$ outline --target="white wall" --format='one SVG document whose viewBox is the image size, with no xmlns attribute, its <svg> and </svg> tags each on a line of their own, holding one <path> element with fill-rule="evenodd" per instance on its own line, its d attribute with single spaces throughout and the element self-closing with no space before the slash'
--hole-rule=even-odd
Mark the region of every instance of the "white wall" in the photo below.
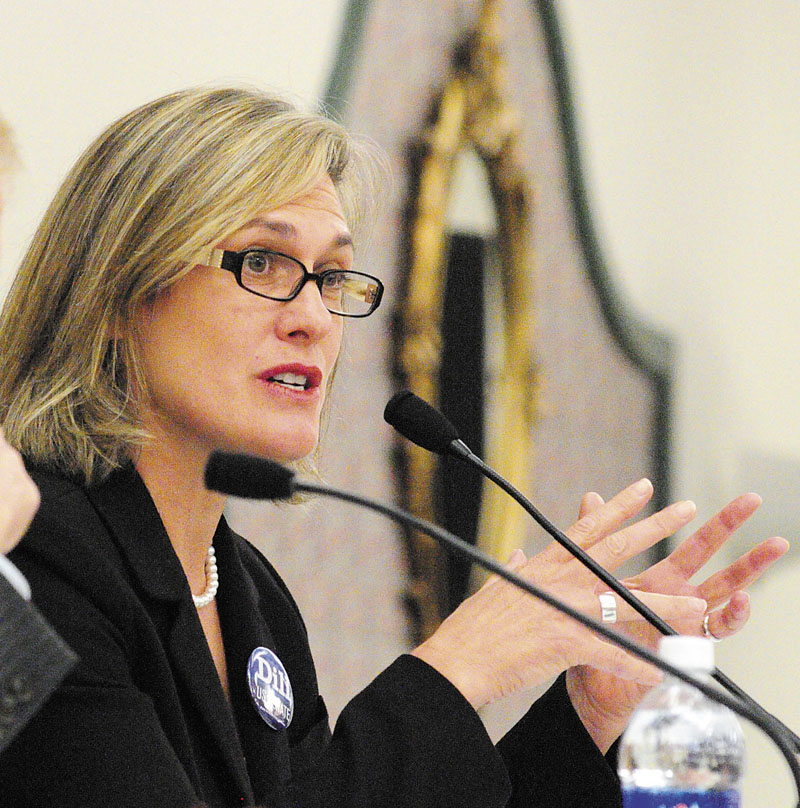
<svg viewBox="0 0 800 808">
<path fill-rule="evenodd" d="M 654 0 L 647 2 L 560 0 L 558 4 L 569 55 L 590 193 L 606 253 L 626 294 L 640 313 L 678 335 L 682 352 L 679 382 L 682 408 L 677 437 L 677 495 L 704 489 L 723 497 L 737 481 L 740 455 L 751 448 L 800 460 L 800 363 L 793 359 L 800 341 L 800 226 L 800 48 L 800 4 L 792 0 L 764 3 L 757 0 Z"/>
<path fill-rule="evenodd" d="M 300 104 L 313 103 L 323 92 L 336 48 L 345 6 L 344 0 L 285 0 L 281 2 L 189 0 L 43 0 L 33 3 L 22 0 L 4 0 L 0 8 L 0 111 L 15 130 L 25 166 L 18 176 L 3 217 L 0 283 L 5 289 L 42 214 L 67 170 L 90 141 L 115 119 L 140 104 L 177 89 L 207 83 L 248 83 L 290 94 Z"/>
<path fill-rule="evenodd" d="M 677 372 L 677 419 L 675 425 L 674 497 L 693 497 L 704 515 L 743 490 L 756 490 L 765 498 L 760 512 L 742 532 L 748 541 L 778 533 L 793 541 L 800 538 L 800 196 L 800 6 L 795 0 L 605 0 L 560 0 L 557 4 L 570 61 L 586 172 L 597 226 L 616 279 L 638 312 L 676 335 L 682 355 Z M 766 581 L 753 589 L 754 617 L 745 632 L 717 647 L 720 668 L 796 730 L 800 730 L 800 704 L 795 677 L 800 661 L 796 602 L 800 575 L 796 549 Z M 750 762 L 744 805 L 790 805 L 793 792 L 785 764 L 759 734 L 748 729 Z"/>
<path fill-rule="evenodd" d="M 574 90 L 590 192 L 605 252 L 621 288 L 638 312 L 672 332 L 680 344 L 675 441 L 675 497 L 693 497 L 706 515 L 743 488 L 754 488 L 766 496 L 762 514 L 748 537 L 779 531 L 792 540 L 800 531 L 800 407 L 800 316 L 798 261 L 800 248 L 800 5 L 794 0 L 558 0 L 563 32 L 572 60 Z M 207 82 L 245 82 L 284 89 L 309 102 L 324 89 L 345 5 L 344 0 L 249 2 L 106 0 L 25 2 L 5 0 L 0 11 L 0 110 L 16 130 L 24 163 L 3 219 L 0 283 L 6 284 L 61 177 L 90 139 L 119 114 L 172 89 Z M 800 573 L 791 558 L 781 573 L 754 591 L 758 626 L 719 647 L 726 671 L 799 729 L 800 715 L 792 676 L 799 663 L 795 633 L 789 625 Z M 750 768 L 771 772 L 767 750 Z M 771 804 L 780 805 L 783 795 L 773 790 Z"/>
</svg>

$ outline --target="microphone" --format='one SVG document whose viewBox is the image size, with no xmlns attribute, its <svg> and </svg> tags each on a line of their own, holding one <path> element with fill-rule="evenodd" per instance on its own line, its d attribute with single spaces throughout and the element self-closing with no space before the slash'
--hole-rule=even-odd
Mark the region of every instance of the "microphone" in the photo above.
<svg viewBox="0 0 800 808">
<path fill-rule="evenodd" d="M 294 472 L 287 468 L 273 461 L 245 454 L 237 454 L 213 451 L 206 465 L 204 478 L 207 489 L 239 497 L 255 499 L 290 499 L 294 492 Z"/>
<path fill-rule="evenodd" d="M 254 499 L 287 499 L 300 492 L 314 493 L 353 503 L 377 512 L 404 526 L 429 535 L 453 555 L 476 563 L 614 643 L 630 653 L 696 688 L 709 698 L 722 704 L 759 727 L 778 747 L 785 757 L 794 778 L 800 806 L 800 764 L 780 722 L 760 708 L 756 709 L 693 677 L 606 625 L 589 617 L 523 578 L 468 543 L 440 527 L 393 506 L 357 494 L 332 487 L 299 479 L 292 471 L 273 461 L 244 454 L 236 454 L 213 451 L 205 468 L 206 488 L 230 495 Z"/>
<path fill-rule="evenodd" d="M 421 447 L 440 454 L 451 454 L 475 466 L 485 475 L 513 497 L 555 541 L 559 543 L 663 634 L 675 634 L 674 630 L 657 615 L 650 610 L 610 573 L 567 536 L 545 516 L 517 489 L 474 454 L 458 436 L 456 428 L 442 413 L 407 389 L 395 394 L 386 405 L 383 418 L 407 439 Z"/>
<path fill-rule="evenodd" d="M 404 390 L 395 394 L 386 405 L 384 412 L 384 419 L 407 439 L 427 450 L 442 454 L 451 453 L 466 456 L 474 456 L 464 442 L 460 440 L 455 426 L 440 412 L 425 401 L 410 391 Z"/>
<path fill-rule="evenodd" d="M 408 390 L 396 393 L 388 402 L 384 411 L 384 419 L 407 439 L 423 448 L 442 454 L 451 454 L 472 465 L 517 501 L 551 537 L 566 549 L 636 611 L 663 634 L 673 634 L 677 633 L 664 620 L 638 599 L 613 575 L 607 571 L 549 520 L 516 488 L 474 454 L 458 436 L 455 426 L 438 410 Z M 721 671 L 717 669 L 713 675 L 714 679 L 739 699 L 777 723 L 800 752 L 800 737 L 773 716 Z"/>
</svg>

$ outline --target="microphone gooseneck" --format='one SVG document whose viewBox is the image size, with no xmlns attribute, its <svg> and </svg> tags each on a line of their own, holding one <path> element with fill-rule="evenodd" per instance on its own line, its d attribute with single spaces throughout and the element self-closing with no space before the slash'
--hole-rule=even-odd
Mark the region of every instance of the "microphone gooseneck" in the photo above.
<svg viewBox="0 0 800 808">
<path fill-rule="evenodd" d="M 457 429 L 444 415 L 431 405 L 408 390 L 395 394 L 387 404 L 384 413 L 385 420 L 409 440 L 429 450 L 442 454 L 451 454 L 472 465 L 509 495 L 556 541 L 568 551 L 647 621 L 664 635 L 677 634 L 665 621 L 631 593 L 616 577 L 599 564 L 546 517 L 520 491 L 477 456 L 459 439 Z M 717 669 L 712 676 L 716 681 L 755 711 L 759 711 L 782 727 L 783 731 L 792 741 L 796 749 L 800 752 L 800 737 L 771 714 L 721 671 Z M 424 438 L 425 443 L 417 438 Z"/>
<path fill-rule="evenodd" d="M 444 529 L 393 506 L 363 496 L 328 486 L 301 480 L 290 470 L 273 461 L 242 454 L 233 454 L 214 451 L 206 467 L 205 477 L 208 488 L 235 496 L 257 499 L 287 499 L 297 492 L 315 493 L 355 504 L 377 512 L 406 527 L 418 530 L 434 539 L 453 555 L 472 562 L 495 574 L 641 659 L 695 687 L 709 698 L 722 704 L 760 728 L 776 745 L 785 757 L 795 782 L 798 799 L 796 808 L 800 808 L 800 763 L 782 725 L 761 708 L 756 709 L 693 677 L 663 660 L 656 654 L 603 624 L 587 616 L 518 575 L 476 548 Z M 263 478 L 261 483 L 255 482 L 256 478 Z"/>
</svg>

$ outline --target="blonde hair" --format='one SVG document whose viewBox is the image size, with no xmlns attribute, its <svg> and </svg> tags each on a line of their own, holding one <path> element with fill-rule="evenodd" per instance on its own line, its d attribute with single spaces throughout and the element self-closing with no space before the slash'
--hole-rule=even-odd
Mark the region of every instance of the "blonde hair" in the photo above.
<svg viewBox="0 0 800 808">
<path fill-rule="evenodd" d="M 247 88 L 187 89 L 146 104 L 115 122 L 87 149 L 64 181 L 37 231 L 10 290 L 0 320 L 0 418 L 10 442 L 34 462 L 92 483 L 129 460 L 146 437 L 137 417 L 135 391 L 147 391 L 135 340 L 116 337 L 133 332 L 142 307 L 188 272 L 205 249 L 245 225 L 260 210 L 279 207 L 309 190 L 327 173 L 336 185 L 349 225 L 358 236 L 384 170 L 376 149 L 349 136 L 341 126 L 324 116 L 299 111 L 284 101 Z"/>
</svg>

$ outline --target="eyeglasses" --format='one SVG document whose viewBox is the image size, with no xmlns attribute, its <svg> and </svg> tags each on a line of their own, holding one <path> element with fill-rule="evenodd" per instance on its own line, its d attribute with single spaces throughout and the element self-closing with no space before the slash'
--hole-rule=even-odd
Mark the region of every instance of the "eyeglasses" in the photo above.
<svg viewBox="0 0 800 808">
<path fill-rule="evenodd" d="M 349 317 L 365 317 L 373 313 L 380 303 L 384 289 L 382 282 L 376 277 L 359 272 L 337 269 L 324 270 L 318 273 L 309 272 L 301 262 L 285 254 L 264 249 L 248 249 L 240 252 L 212 249 L 206 265 L 233 272 L 240 287 L 258 296 L 279 301 L 289 301 L 298 296 L 308 281 L 314 281 L 318 287 L 323 304 L 331 313 Z"/>
</svg>

